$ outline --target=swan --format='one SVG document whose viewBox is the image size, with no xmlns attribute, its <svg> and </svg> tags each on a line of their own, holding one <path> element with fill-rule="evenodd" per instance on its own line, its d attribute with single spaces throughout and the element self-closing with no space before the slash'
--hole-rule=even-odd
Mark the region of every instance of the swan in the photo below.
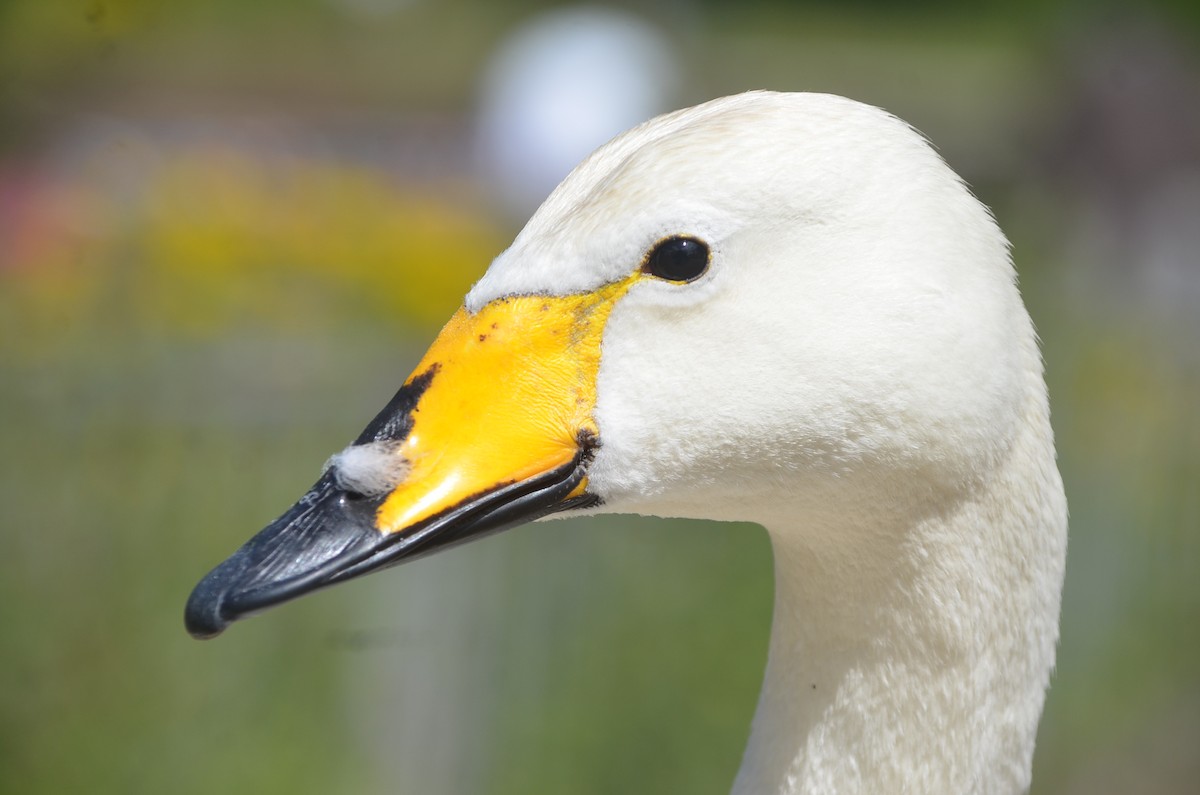
<svg viewBox="0 0 1200 795">
<path fill-rule="evenodd" d="M 991 215 L 916 131 L 880 109 L 831 95 L 750 92 L 662 116 L 626 132 L 591 155 L 564 180 L 471 290 L 411 376 L 350 447 L 333 456 L 311 491 L 198 583 L 185 609 L 186 628 L 197 637 L 214 637 L 231 622 L 302 594 L 546 515 L 610 512 L 757 522 L 772 539 L 776 595 L 764 682 L 733 794 L 816 793 L 1019 793 L 1029 788 L 1036 731 L 1054 662 L 1066 552 L 1067 508 L 1056 461 L 1039 343 L 1018 291 L 1006 241 Z"/>
</svg>

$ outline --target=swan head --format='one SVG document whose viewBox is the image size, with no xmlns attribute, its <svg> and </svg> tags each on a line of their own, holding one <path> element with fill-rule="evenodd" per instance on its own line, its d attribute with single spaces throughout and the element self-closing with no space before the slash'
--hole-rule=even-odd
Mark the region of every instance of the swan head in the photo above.
<svg viewBox="0 0 1200 795">
<path fill-rule="evenodd" d="M 1004 457 L 1019 424 L 1029 371 L 1040 371 L 1032 329 L 1019 300 L 1005 240 L 988 213 L 917 132 L 878 109 L 833 96 L 754 92 L 669 114 L 627 132 L 593 154 L 559 186 L 482 278 L 396 397 L 303 498 L 199 584 L 187 606 L 187 626 L 196 636 L 213 636 L 233 620 L 298 595 L 532 518 L 588 510 L 771 522 L 779 516 L 805 516 L 819 529 L 824 517 L 855 511 L 919 510 L 925 496 L 968 490 Z"/>
<path fill-rule="evenodd" d="M 682 236 L 700 241 L 710 250 L 710 265 L 696 279 L 681 282 L 644 275 L 615 300 L 606 324 L 595 392 L 599 447 L 589 471 L 589 488 L 608 510 L 691 517 L 766 520 L 772 512 L 843 510 L 842 500 L 879 502 L 878 490 L 960 489 L 987 472 L 1006 451 L 1018 419 L 1031 346 L 1013 343 L 1033 338 L 1018 294 L 1005 240 L 990 215 L 920 135 L 899 120 L 875 108 L 829 95 L 751 93 L 668 116 L 628 133 L 599 151 L 570 175 L 466 298 L 473 312 L 506 295 L 588 293 L 630 277 L 663 242 Z"/>
</svg>

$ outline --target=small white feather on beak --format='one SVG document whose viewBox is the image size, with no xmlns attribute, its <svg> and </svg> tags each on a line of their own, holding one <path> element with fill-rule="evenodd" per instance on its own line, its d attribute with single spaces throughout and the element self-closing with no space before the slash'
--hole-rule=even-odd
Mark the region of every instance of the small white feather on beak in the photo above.
<svg viewBox="0 0 1200 795">
<path fill-rule="evenodd" d="M 322 472 L 332 469 L 338 486 L 342 489 L 369 497 L 381 496 L 395 489 L 408 476 L 412 464 L 398 452 L 401 443 L 394 440 L 381 440 L 360 445 L 352 445 L 327 459 Z"/>
</svg>

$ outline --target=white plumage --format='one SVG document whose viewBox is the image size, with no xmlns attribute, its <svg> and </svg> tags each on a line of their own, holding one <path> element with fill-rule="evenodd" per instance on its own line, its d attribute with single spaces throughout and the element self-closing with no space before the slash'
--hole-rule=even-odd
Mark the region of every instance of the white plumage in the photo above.
<svg viewBox="0 0 1200 795">
<path fill-rule="evenodd" d="M 827 95 L 749 93 L 661 117 L 620 136 L 581 164 L 550 197 L 467 297 L 472 311 L 503 295 L 581 293 L 621 278 L 664 235 L 691 234 L 708 242 L 714 255 L 709 273 L 693 283 L 639 282 L 615 306 L 604 333 L 595 415 L 602 443 L 589 474 L 589 489 L 605 500 L 599 511 L 755 521 L 767 527 L 773 541 L 777 590 L 769 662 L 751 739 L 734 790 L 737 795 L 773 793 L 1017 793 L 1028 788 L 1036 729 L 1054 660 L 1066 544 L 1066 505 L 1056 465 L 1042 367 L 1034 331 L 1018 293 L 1005 239 L 988 212 L 916 132 L 881 110 Z"/>
<path fill-rule="evenodd" d="M 392 439 L 348 446 L 329 458 L 323 467 L 323 471 L 332 470 L 338 486 L 345 491 L 370 497 L 386 494 L 394 489 L 406 478 L 412 465 L 399 451 L 400 444 Z"/>
<path fill-rule="evenodd" d="M 303 498 L 203 579 L 191 596 L 184 617 L 192 634 L 211 638 L 237 619 L 303 594 L 548 512 L 585 510 L 750 521 L 766 526 L 774 548 L 776 592 L 768 670 L 734 795 L 882 794 L 1011 795 L 1028 789 L 1036 730 L 1054 661 L 1066 547 L 1066 504 L 1056 464 L 1042 364 L 1033 327 L 1020 299 L 1006 241 L 989 214 L 918 133 L 878 109 L 826 95 L 750 93 L 661 117 L 616 138 L 573 171 L 477 284 L 397 396 Z M 685 240 L 692 255 L 660 271 L 657 256 Z"/>
</svg>

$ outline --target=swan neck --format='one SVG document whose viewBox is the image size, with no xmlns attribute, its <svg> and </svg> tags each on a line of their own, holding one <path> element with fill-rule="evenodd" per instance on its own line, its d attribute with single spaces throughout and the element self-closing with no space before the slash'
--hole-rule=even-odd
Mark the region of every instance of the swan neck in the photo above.
<svg viewBox="0 0 1200 795">
<path fill-rule="evenodd" d="M 961 499 L 927 515 L 912 516 L 903 527 L 838 526 L 812 527 L 769 526 L 775 561 L 776 593 L 767 671 L 749 742 L 733 795 L 910 792 L 935 793 L 1019 793 L 1028 790 L 1034 741 L 1054 657 L 1065 542 L 1065 508 L 1054 493 L 1052 460 L 1044 479 L 1011 465 L 989 493 Z M 1012 498 L 1017 488 L 1024 488 L 1025 500 Z M 854 539 L 841 545 L 823 541 Z"/>
</svg>

